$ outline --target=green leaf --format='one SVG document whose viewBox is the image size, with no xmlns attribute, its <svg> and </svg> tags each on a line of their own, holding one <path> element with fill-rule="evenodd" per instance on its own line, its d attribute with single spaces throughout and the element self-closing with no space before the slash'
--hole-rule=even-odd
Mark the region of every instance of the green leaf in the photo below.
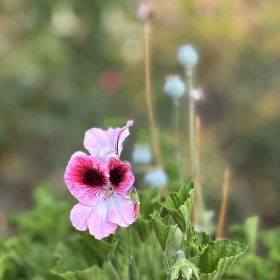
<svg viewBox="0 0 280 280">
<path fill-rule="evenodd" d="M 98 255 L 103 261 L 109 261 L 114 253 L 116 249 L 118 244 L 118 240 L 111 236 L 107 238 L 100 240 L 95 239 L 94 237 L 87 232 L 81 232 L 81 236 L 82 235 L 84 239 Z"/>
<path fill-rule="evenodd" d="M 143 242 L 147 239 L 149 235 L 152 230 L 152 226 L 151 222 L 150 217 L 153 211 L 159 209 L 161 206 L 160 202 L 162 198 L 160 193 L 158 189 L 156 188 L 149 188 L 145 190 L 140 192 L 139 193 L 139 199 L 140 203 L 139 210 L 139 216 L 135 222 L 133 226 L 137 231 L 140 237 L 140 238 Z"/>
<path fill-rule="evenodd" d="M 160 216 L 159 212 L 155 211 L 153 211 L 155 212 L 151 215 L 153 228 L 157 237 L 158 240 L 164 252 L 167 249 L 171 242 L 175 234 L 177 227 L 178 227 L 176 223 L 176 225 L 167 225 L 165 224 Z"/>
<path fill-rule="evenodd" d="M 88 243 L 79 236 L 78 236 L 70 240 L 64 242 L 60 242 L 56 247 L 54 255 L 57 261 L 56 271 L 59 273 L 63 273 L 69 270 L 71 271 L 82 270 L 90 267 L 93 263 L 97 264 L 101 264 L 101 260 L 100 260 L 91 246 L 88 246 Z"/>
<path fill-rule="evenodd" d="M 199 268 L 201 273 L 200 278 L 202 280 L 216 280 L 220 279 L 230 266 L 233 264 L 243 255 L 247 248 L 246 246 L 241 244 L 224 239 L 220 239 L 209 243 L 209 245 L 205 251 L 204 251 L 200 257 Z"/>
<path fill-rule="evenodd" d="M 268 253 L 271 259 L 277 263 L 280 264 L 280 228 L 274 228 L 276 229 L 267 230 L 261 233 L 261 238 L 265 246 L 268 250 Z"/>
<path fill-rule="evenodd" d="M 193 256 L 199 255 L 206 249 L 210 241 L 210 239 L 208 235 L 204 232 L 201 231 L 197 232 L 196 232 L 193 227 L 191 227 L 187 234 L 187 242 L 185 250 L 189 259 L 189 257 L 195 257 Z"/>
<path fill-rule="evenodd" d="M 170 213 L 174 220 L 182 231 L 184 233 L 186 233 L 191 220 L 191 211 L 193 202 L 194 192 L 194 187 L 192 182 L 191 182 L 186 185 L 185 185 L 177 192 L 170 193 L 167 197 L 165 203 L 163 203 L 163 207 Z"/>
<path fill-rule="evenodd" d="M 140 203 L 139 210 L 139 217 L 147 219 L 150 219 L 150 215 L 152 214 L 154 210 L 159 210 L 161 206 L 161 201 L 162 197 L 160 193 L 158 188 L 148 188 L 143 191 L 140 191 L 139 194 L 139 199 Z"/>
<path fill-rule="evenodd" d="M 59 273 L 55 271 L 52 271 L 53 274 L 56 275 L 60 276 L 61 279 L 68 280 L 93 280 L 91 279 L 98 280 L 120 280 L 115 270 L 111 264 L 109 263 L 104 263 L 103 267 L 101 268 L 95 265 L 84 270 L 72 271 L 68 271 L 64 273 Z"/>
<path fill-rule="evenodd" d="M 250 251 L 254 252 L 256 251 L 257 241 L 257 230 L 259 222 L 259 218 L 256 216 L 248 218 L 247 219 L 243 226 L 239 225 L 235 225 L 230 228 L 230 232 L 237 237 L 240 242 L 246 244 L 248 244 L 248 247 Z"/>
<path fill-rule="evenodd" d="M 151 221 L 140 217 L 139 216 L 135 222 L 134 222 L 133 226 L 137 231 L 140 237 L 140 238 L 143 242 L 147 239 L 149 235 L 152 230 L 152 226 Z"/>
<path fill-rule="evenodd" d="M 55 198 L 53 188 L 49 184 L 45 183 L 35 189 L 33 196 L 36 206 L 35 210 L 14 214 L 9 217 L 9 222 L 13 225 L 19 228 L 22 233 L 31 237 L 32 239 L 49 243 L 56 243 L 57 241 L 62 239 L 71 232 L 72 228 L 69 218 L 71 206 L 63 201 L 60 201 Z"/>
</svg>

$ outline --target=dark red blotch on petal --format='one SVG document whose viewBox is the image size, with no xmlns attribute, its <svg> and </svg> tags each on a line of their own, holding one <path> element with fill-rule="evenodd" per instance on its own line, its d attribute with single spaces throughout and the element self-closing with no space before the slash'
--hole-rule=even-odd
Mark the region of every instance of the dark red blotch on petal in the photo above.
<svg viewBox="0 0 280 280">
<path fill-rule="evenodd" d="M 105 182 L 107 181 L 102 169 L 98 169 L 98 165 L 93 164 L 92 159 L 88 157 L 83 157 L 79 158 L 77 163 L 75 167 L 73 168 L 72 179 L 73 180 L 87 186 L 92 187 L 97 187 L 102 186 L 107 183 Z"/>
<path fill-rule="evenodd" d="M 127 171 L 124 164 L 122 165 L 120 165 L 113 168 L 109 171 L 110 178 L 110 182 L 111 182 L 113 186 L 119 186 L 121 182 L 123 182 L 126 178 L 126 173 Z"/>
<path fill-rule="evenodd" d="M 85 185 L 88 185 L 93 187 L 100 186 L 104 185 L 106 182 L 104 174 L 98 170 L 93 168 L 89 166 L 85 166 L 84 169 L 82 176 L 82 180 Z"/>
</svg>

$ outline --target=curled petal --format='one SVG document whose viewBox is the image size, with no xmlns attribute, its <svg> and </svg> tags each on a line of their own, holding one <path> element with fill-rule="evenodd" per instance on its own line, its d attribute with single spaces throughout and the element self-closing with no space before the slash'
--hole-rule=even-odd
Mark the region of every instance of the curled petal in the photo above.
<svg viewBox="0 0 280 280">
<path fill-rule="evenodd" d="M 123 143 L 127 136 L 129 136 L 129 127 L 133 125 L 133 121 L 131 120 L 127 122 L 126 126 L 125 126 L 122 128 L 117 128 L 115 129 L 109 128 L 108 132 L 110 139 L 116 143 L 115 146 L 116 152 L 119 157 L 123 148 Z"/>
<path fill-rule="evenodd" d="M 123 162 L 119 160 L 114 158 L 110 158 L 108 162 L 109 175 L 109 179 L 114 188 L 115 192 L 124 196 L 126 196 L 129 189 L 130 189 L 134 182 L 134 176 L 131 171 L 131 167 L 129 163 L 123 163 Z"/>
<path fill-rule="evenodd" d="M 92 209 L 89 216 L 87 220 L 87 224 L 89 229 L 90 234 L 94 236 L 95 238 L 100 240 L 106 237 L 115 232 L 117 228 L 117 224 L 111 223 L 108 219 L 108 200 L 100 200 Z"/>
<path fill-rule="evenodd" d="M 130 198 L 119 195 L 114 193 L 110 199 L 108 201 L 108 220 L 112 223 L 119 225 L 122 227 L 126 227 L 133 223 L 135 220 L 134 213 L 134 204 L 132 200 Z"/>
<path fill-rule="evenodd" d="M 107 167 L 98 159 L 92 156 L 86 156 L 81 155 L 73 158 L 74 159 L 70 160 L 66 168 L 65 177 L 65 181 L 71 194 L 76 198 L 83 204 L 87 206 L 92 206 L 98 202 L 101 199 L 105 192 L 105 187 L 108 182 L 108 178 Z"/>
<path fill-rule="evenodd" d="M 88 228 L 87 221 L 90 211 L 91 213 L 92 208 L 84 205 L 80 203 L 77 203 L 72 209 L 70 215 L 70 217 L 72 224 L 77 230 L 84 231 Z"/>
<path fill-rule="evenodd" d="M 87 150 L 93 155 L 101 157 L 105 161 L 110 157 L 119 157 L 122 150 L 124 139 L 129 135 L 129 131 L 128 127 L 132 125 L 134 121 L 128 121 L 126 126 L 122 128 L 110 128 L 106 131 L 99 128 L 93 128 L 89 130 L 85 133 L 84 145 Z"/>
<path fill-rule="evenodd" d="M 78 156 L 82 156 L 81 155 L 85 156 L 87 155 L 83 152 L 79 151 L 77 152 L 76 152 L 71 156 L 70 161 L 76 157 Z"/>
</svg>

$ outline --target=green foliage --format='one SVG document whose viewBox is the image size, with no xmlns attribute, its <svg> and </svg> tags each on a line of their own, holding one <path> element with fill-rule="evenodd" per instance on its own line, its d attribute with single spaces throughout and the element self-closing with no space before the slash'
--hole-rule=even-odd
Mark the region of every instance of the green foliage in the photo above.
<svg viewBox="0 0 280 280">
<path fill-rule="evenodd" d="M 160 216 L 158 212 L 154 212 L 151 216 L 152 220 L 152 225 L 158 240 L 161 246 L 163 251 L 167 250 L 167 249 L 171 242 L 175 234 L 177 227 L 178 227 L 176 223 L 176 225 L 168 225 L 164 223 Z"/>
<path fill-rule="evenodd" d="M 233 266 L 227 273 L 225 279 L 258 280 L 266 279 L 269 280 L 274 280 L 280 278 L 279 259 L 280 249 L 279 236 L 280 230 L 277 228 L 272 230 L 268 230 L 260 232 L 258 228 L 258 217 L 250 217 L 245 221 L 244 225 L 237 225 L 233 226 L 230 230 L 238 239 L 245 243 L 249 245 L 248 250 L 242 259 L 238 266 Z M 266 247 L 266 251 L 265 253 L 262 248 L 262 254 L 258 253 L 260 245 Z"/>
<path fill-rule="evenodd" d="M 133 251 L 141 280 L 162 279 L 216 280 L 220 279 L 229 280 L 274 280 L 279 278 L 280 274 L 279 266 L 280 262 L 279 228 L 262 232 L 258 232 L 258 217 L 251 217 L 244 224 L 232 227 L 231 232 L 243 243 L 250 245 L 245 255 L 246 246 L 226 239 L 220 239 L 211 241 L 208 235 L 201 231 L 195 231 L 190 222 L 193 183 L 189 183 L 176 192 L 170 194 L 163 203 L 157 189 L 149 189 L 139 193 L 141 203 L 140 212 L 140 223 L 135 223 L 132 228 L 133 240 Z M 70 207 L 67 203 L 59 201 L 54 195 L 54 191 L 47 183 L 35 189 L 34 196 L 36 207 L 33 211 L 26 212 L 14 215 L 9 219 L 10 223 L 20 234 L 9 238 L 0 240 L 0 279 L 7 280 L 64 280 L 96 279 L 105 280 L 115 280 L 130 279 L 132 275 L 128 250 L 126 229 L 118 229 L 116 233 L 102 240 L 97 240 L 87 232 L 78 232 L 70 226 L 69 217 Z M 265 256 L 257 255 L 259 239 L 266 250 Z M 147 229 L 140 231 L 141 222 Z M 242 261 L 235 263 L 242 255 Z M 149 234 L 152 230 L 156 234 Z"/>
<path fill-rule="evenodd" d="M 224 274 L 229 268 L 232 265 L 244 254 L 246 250 L 246 246 L 241 244 L 224 239 L 220 240 L 211 241 L 208 246 L 201 256 L 200 255 L 200 259 L 199 266 L 201 275 L 200 276 L 201 280 L 216 280 L 221 279 Z"/>
<path fill-rule="evenodd" d="M 182 232 L 186 233 L 187 230 L 190 224 L 191 218 L 191 212 L 193 200 L 194 193 L 193 189 L 194 187 L 192 182 L 190 182 L 190 183 L 181 188 L 177 193 L 175 192 L 171 193 L 167 196 L 166 201 L 163 205 L 163 206 L 168 212 L 172 217 L 182 231 Z"/>
<path fill-rule="evenodd" d="M 202 232 L 196 232 L 191 225 L 191 212 L 194 187 L 192 182 L 185 185 L 177 192 L 172 193 L 167 196 L 166 201 L 163 206 L 178 225 L 182 233 L 182 241 L 180 250 L 175 255 L 172 265 L 170 260 L 166 254 L 166 250 L 174 237 L 177 225 L 168 224 L 164 223 L 158 211 L 155 211 L 152 216 L 152 222 L 155 233 L 160 244 L 164 252 L 164 260 L 167 274 L 171 280 L 184 278 L 187 279 L 192 279 L 192 276 L 198 279 L 205 280 L 220 280 L 225 273 L 245 252 L 247 248 L 245 245 L 225 239 L 210 241 L 209 236 Z M 168 216 L 164 218 L 168 221 Z"/>
<path fill-rule="evenodd" d="M 59 276 L 59 279 L 70 280 L 90 280 L 94 279 L 99 280 L 108 280 L 106 279 L 115 280 L 120 280 L 119 276 L 118 275 L 115 270 L 110 263 L 104 263 L 103 267 L 101 268 L 97 266 L 96 265 L 83 270 L 79 270 L 74 272 L 70 272 L 70 271 L 63 273 L 59 274 L 61 273 L 52 272 L 54 276 L 55 275 Z"/>
</svg>

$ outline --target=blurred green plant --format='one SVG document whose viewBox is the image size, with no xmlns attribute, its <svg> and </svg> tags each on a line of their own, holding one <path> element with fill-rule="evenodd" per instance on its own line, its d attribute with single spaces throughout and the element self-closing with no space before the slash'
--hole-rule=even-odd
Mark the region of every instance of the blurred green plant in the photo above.
<svg viewBox="0 0 280 280">
<path fill-rule="evenodd" d="M 131 272 L 128 265 L 127 244 L 124 237 L 125 231 L 119 230 L 114 234 L 102 240 L 96 240 L 86 232 L 77 233 L 70 225 L 69 217 L 70 205 L 57 199 L 54 195 L 53 190 L 49 184 L 44 184 L 35 190 L 34 195 L 36 206 L 34 210 L 13 215 L 9 218 L 9 224 L 15 234 L 11 237 L 3 238 L 0 243 L 0 279 L 6 280 L 27 279 L 94 279 L 113 279 L 131 279 Z M 236 261 L 245 250 L 245 246 L 226 240 L 210 241 L 209 236 L 201 232 L 195 232 L 190 223 L 190 215 L 193 191 L 193 184 L 187 184 L 176 193 L 171 193 L 164 202 L 157 189 L 150 189 L 140 192 L 141 205 L 139 218 L 133 227 L 134 252 L 140 279 L 166 279 L 164 264 L 171 279 L 177 279 L 174 275 L 180 275 L 187 271 L 185 266 L 189 267 L 193 276 L 197 279 L 220 279 L 226 268 Z M 182 239 L 181 245 L 185 258 L 173 258 L 167 250 L 170 246 L 170 253 L 179 248 L 174 247 L 174 237 L 178 238 L 178 227 L 184 234 L 180 235 Z M 160 257 L 163 249 L 165 258 Z M 171 216 L 175 223 L 171 223 Z M 164 215 L 162 219 L 160 213 Z"/>
</svg>

